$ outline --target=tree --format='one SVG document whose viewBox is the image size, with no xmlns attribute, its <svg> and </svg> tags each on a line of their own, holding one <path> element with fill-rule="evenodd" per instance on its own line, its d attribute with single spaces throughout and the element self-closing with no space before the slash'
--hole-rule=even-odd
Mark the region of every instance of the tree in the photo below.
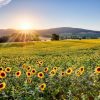
<svg viewBox="0 0 100 100">
<path fill-rule="evenodd" d="M 56 34 L 52 34 L 52 36 L 51 40 L 59 40 L 59 35 Z"/>
<path fill-rule="evenodd" d="M 0 37 L 0 43 L 3 43 L 8 41 L 9 39 L 9 37 L 7 36 L 2 36 L 4 37 Z"/>
</svg>

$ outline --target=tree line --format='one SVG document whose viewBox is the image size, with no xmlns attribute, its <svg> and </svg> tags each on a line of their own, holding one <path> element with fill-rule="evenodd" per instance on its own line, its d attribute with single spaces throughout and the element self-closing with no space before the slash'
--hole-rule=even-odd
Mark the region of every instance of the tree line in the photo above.
<svg viewBox="0 0 100 100">
<path fill-rule="evenodd" d="M 89 35 L 85 36 L 79 36 L 75 35 L 67 36 L 61 36 L 57 34 L 52 34 L 51 40 L 58 40 L 71 39 L 80 39 L 78 40 L 85 39 L 98 39 L 99 37 L 94 35 L 88 36 Z"/>
</svg>

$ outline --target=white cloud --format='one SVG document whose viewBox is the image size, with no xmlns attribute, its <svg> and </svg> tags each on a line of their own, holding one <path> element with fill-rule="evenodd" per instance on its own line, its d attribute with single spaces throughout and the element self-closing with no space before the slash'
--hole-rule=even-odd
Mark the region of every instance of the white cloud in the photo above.
<svg viewBox="0 0 100 100">
<path fill-rule="evenodd" d="M 0 0 L 0 7 L 6 5 L 12 1 L 13 0 Z"/>
</svg>

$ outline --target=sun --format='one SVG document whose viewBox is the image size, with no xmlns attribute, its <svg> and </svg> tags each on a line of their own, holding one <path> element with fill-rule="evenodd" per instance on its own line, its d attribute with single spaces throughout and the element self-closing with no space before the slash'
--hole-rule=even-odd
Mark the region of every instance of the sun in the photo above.
<svg viewBox="0 0 100 100">
<path fill-rule="evenodd" d="M 32 29 L 32 25 L 29 23 L 23 22 L 23 23 L 19 25 L 19 29 L 24 30 L 31 30 Z"/>
</svg>

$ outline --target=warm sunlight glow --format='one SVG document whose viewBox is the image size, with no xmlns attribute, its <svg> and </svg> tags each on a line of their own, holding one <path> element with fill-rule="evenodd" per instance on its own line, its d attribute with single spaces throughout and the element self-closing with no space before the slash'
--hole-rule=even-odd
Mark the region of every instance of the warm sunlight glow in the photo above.
<svg viewBox="0 0 100 100">
<path fill-rule="evenodd" d="M 24 30 L 28 30 L 32 29 L 32 25 L 29 23 L 21 23 L 23 24 L 19 25 L 19 29 Z"/>
</svg>

